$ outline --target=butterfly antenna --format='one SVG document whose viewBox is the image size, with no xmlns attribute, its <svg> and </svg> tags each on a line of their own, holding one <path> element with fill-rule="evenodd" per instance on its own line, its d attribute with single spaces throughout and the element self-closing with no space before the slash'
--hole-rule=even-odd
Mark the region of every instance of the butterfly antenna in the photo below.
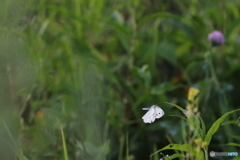
<svg viewBox="0 0 240 160">
<path fill-rule="evenodd" d="M 154 104 L 154 105 L 159 106 L 160 103 L 156 103 L 158 104 Z"/>
</svg>

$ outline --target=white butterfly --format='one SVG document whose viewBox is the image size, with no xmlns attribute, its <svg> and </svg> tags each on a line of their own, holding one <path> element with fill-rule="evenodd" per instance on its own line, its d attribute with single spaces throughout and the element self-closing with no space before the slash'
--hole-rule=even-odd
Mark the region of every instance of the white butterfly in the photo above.
<svg viewBox="0 0 240 160">
<path fill-rule="evenodd" d="M 149 108 L 143 108 L 143 110 L 149 110 L 142 118 L 145 123 L 152 123 L 156 120 L 155 119 L 161 118 L 164 114 L 164 111 L 159 107 L 157 105 L 153 105 Z"/>
</svg>

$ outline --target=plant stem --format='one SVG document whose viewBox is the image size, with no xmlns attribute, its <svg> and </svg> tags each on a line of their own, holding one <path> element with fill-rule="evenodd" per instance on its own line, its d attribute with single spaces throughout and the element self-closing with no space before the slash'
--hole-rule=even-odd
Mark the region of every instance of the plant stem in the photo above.
<svg viewBox="0 0 240 160">
<path fill-rule="evenodd" d="M 220 86 L 219 82 L 217 78 L 215 69 L 213 65 L 212 58 L 213 52 L 211 49 L 210 53 L 210 57 L 208 57 L 208 60 L 210 68 L 211 78 L 212 80 L 215 84 L 217 90 L 220 90 Z"/>
<path fill-rule="evenodd" d="M 221 87 L 217 77 L 215 69 L 212 61 L 212 58 L 214 51 L 211 47 L 210 51 L 210 55 L 207 57 L 208 59 L 209 64 L 211 73 L 211 79 L 213 83 L 213 84 L 216 88 L 216 90 L 217 90 L 219 94 L 220 106 L 221 114 L 225 114 L 226 113 L 226 109 L 228 105 L 227 97 L 225 91 L 221 89 Z M 232 132 L 231 128 L 227 125 L 224 128 L 224 129 L 226 132 L 231 134 Z M 228 137 L 228 141 L 231 142 L 232 142 L 232 138 L 230 137 Z"/>
<path fill-rule="evenodd" d="M 205 160 L 208 160 L 208 149 L 206 148 L 205 150 L 204 148 Z"/>
</svg>

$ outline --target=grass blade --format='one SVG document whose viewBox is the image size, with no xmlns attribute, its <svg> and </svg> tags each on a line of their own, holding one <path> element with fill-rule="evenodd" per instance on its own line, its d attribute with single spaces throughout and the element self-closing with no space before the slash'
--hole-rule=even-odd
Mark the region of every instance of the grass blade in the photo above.
<svg viewBox="0 0 240 160">
<path fill-rule="evenodd" d="M 62 140 L 63 146 L 64 156 L 64 160 L 69 160 L 69 157 L 68 156 L 66 143 L 64 133 L 61 125 L 61 130 Z"/>
</svg>

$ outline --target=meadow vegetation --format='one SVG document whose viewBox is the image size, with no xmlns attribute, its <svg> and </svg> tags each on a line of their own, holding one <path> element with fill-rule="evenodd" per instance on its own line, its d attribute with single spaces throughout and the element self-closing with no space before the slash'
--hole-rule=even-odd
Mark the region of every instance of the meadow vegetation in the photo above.
<svg viewBox="0 0 240 160">
<path fill-rule="evenodd" d="M 0 110 L 0 160 L 137 160 L 182 159 L 195 160 L 212 159 L 209 155 L 210 151 L 221 152 L 240 152 L 239 96 L 240 64 L 240 0 L 210 0 L 206 1 L 190 0 L 174 1 L 170 0 L 38 0 L 0 0 Z M 153 105 L 158 105 L 164 110 L 165 115 L 153 123 L 147 124 L 143 122 L 142 117 L 146 112 L 141 109 Z M 215 30 L 223 32 L 225 43 L 214 47 L 208 39 L 208 34 Z M 226 159 L 226 157 L 217 157 L 217 159 Z"/>
</svg>

